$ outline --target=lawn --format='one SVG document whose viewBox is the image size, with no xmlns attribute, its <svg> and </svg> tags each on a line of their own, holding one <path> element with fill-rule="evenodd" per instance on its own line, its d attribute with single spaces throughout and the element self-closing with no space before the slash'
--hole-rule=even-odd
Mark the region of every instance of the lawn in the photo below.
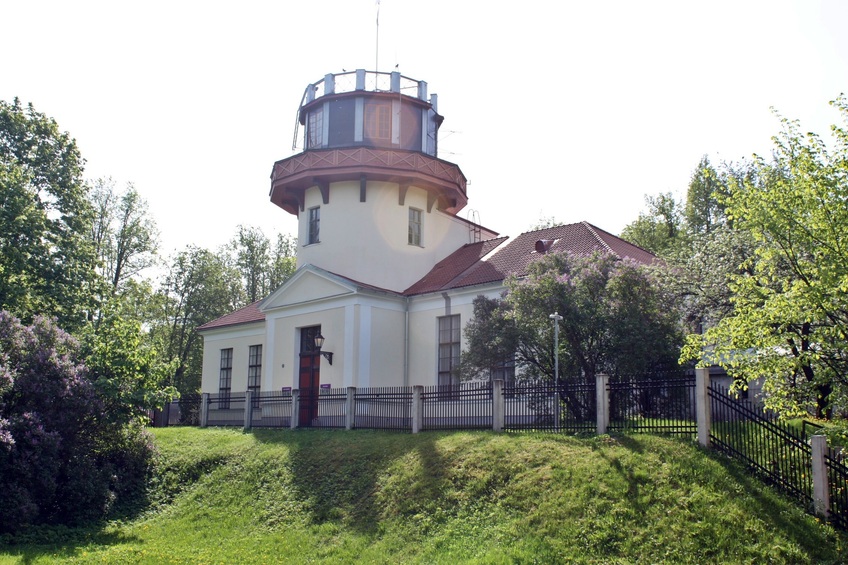
<svg viewBox="0 0 848 565">
<path fill-rule="evenodd" d="M 688 441 L 645 435 L 581 438 L 536 434 L 498 434 L 491 432 L 453 432 L 412 434 L 366 431 L 256 430 L 250 433 L 221 429 L 167 428 L 154 431 L 162 462 L 145 511 L 123 520 L 73 530 L 42 528 L 11 540 L 0 551 L 0 563 L 647 563 L 842 563 L 848 561 L 846 538 L 720 456 L 703 451 Z"/>
</svg>

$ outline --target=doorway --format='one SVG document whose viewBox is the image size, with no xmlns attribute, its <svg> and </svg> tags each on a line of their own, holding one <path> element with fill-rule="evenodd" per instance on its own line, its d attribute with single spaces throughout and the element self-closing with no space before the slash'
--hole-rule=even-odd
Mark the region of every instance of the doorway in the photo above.
<svg viewBox="0 0 848 565">
<path fill-rule="evenodd" d="M 315 336 L 320 335 L 320 326 L 301 328 L 299 373 L 298 384 L 300 397 L 299 404 L 298 426 L 303 427 L 311 427 L 318 415 L 318 396 L 320 388 L 320 354 L 315 345 Z"/>
</svg>

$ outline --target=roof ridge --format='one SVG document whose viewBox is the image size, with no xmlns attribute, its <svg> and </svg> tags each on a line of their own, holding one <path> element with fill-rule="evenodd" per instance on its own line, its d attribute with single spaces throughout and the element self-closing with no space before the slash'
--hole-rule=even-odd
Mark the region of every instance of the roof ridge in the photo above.
<svg viewBox="0 0 848 565">
<path fill-rule="evenodd" d="M 498 243 L 493 245 L 486 253 L 443 285 L 443 288 L 452 288 L 453 284 L 466 276 L 470 272 L 478 267 L 485 259 L 485 257 L 489 256 L 497 250 L 510 237 L 506 236 L 502 236 L 500 237 L 473 243 L 479 243 L 481 246 L 486 243 L 493 242 L 498 239 L 503 240 Z"/>
<path fill-rule="evenodd" d="M 580 224 L 584 226 L 601 245 L 609 252 L 613 254 L 618 256 L 619 254 L 615 252 L 605 239 L 599 234 L 597 230 L 600 229 L 585 221 L 581 221 Z"/>
</svg>

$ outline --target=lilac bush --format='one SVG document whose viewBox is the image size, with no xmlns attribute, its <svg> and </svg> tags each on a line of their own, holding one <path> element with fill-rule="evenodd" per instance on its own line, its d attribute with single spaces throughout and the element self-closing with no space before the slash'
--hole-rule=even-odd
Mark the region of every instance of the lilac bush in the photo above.
<svg viewBox="0 0 848 565">
<path fill-rule="evenodd" d="M 56 523 L 71 524 L 105 515 L 121 493 L 135 490 L 139 481 L 143 483 L 150 461 L 150 448 L 138 430 L 110 419 L 81 359 L 79 341 L 43 317 L 36 317 L 30 327 L 6 312 L 0 312 L 0 532 L 14 531 L 32 523 Z"/>
</svg>

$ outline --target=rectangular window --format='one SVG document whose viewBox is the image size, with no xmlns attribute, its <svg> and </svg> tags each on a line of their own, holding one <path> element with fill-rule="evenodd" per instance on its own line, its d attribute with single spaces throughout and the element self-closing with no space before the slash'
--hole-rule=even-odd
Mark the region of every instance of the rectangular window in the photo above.
<svg viewBox="0 0 848 565">
<path fill-rule="evenodd" d="M 459 386 L 459 377 L 455 372 L 458 368 L 460 360 L 461 335 L 460 315 L 438 317 L 438 337 L 439 341 L 438 348 L 438 383 L 440 387 L 445 387 L 449 390 Z"/>
<path fill-rule="evenodd" d="M 219 409 L 229 409 L 232 377 L 232 371 L 233 349 L 230 348 L 226 349 L 221 349 L 221 355 L 219 379 Z"/>
<path fill-rule="evenodd" d="M 387 103 L 366 103 L 364 119 L 365 121 L 365 138 L 371 140 L 375 140 L 390 141 L 392 132 L 391 109 L 391 104 Z"/>
<path fill-rule="evenodd" d="M 409 212 L 408 245 L 412 245 L 421 246 L 421 235 L 422 211 L 410 207 Z"/>
<path fill-rule="evenodd" d="M 310 149 L 323 147 L 323 108 L 317 108 L 309 112 L 307 127 L 307 149 Z"/>
<path fill-rule="evenodd" d="M 319 243 L 320 213 L 320 207 L 309 208 L 308 215 L 308 233 L 307 244 L 312 244 Z"/>
<path fill-rule="evenodd" d="M 262 345 L 251 345 L 249 349 L 248 376 L 248 384 L 247 388 L 251 393 L 253 408 L 259 407 L 259 400 L 261 385 Z"/>
</svg>

